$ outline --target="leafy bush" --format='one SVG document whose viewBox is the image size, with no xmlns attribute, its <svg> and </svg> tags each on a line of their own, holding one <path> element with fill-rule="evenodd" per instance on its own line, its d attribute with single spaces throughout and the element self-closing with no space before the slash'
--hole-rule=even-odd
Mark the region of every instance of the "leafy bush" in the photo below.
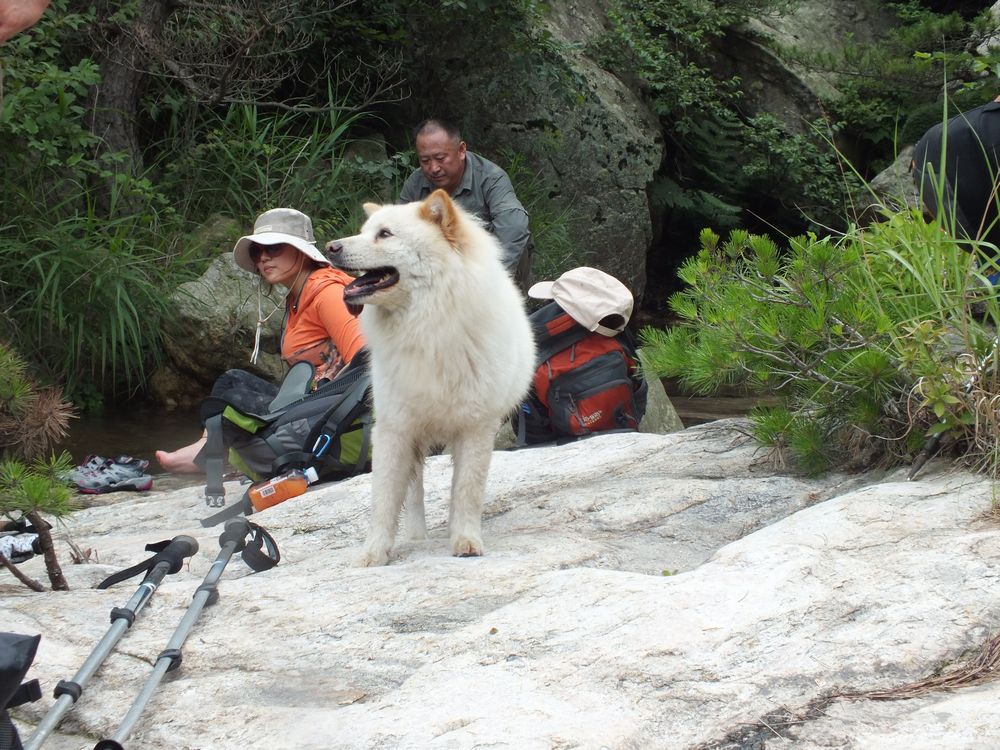
<svg viewBox="0 0 1000 750">
<path fill-rule="evenodd" d="M 755 437 L 782 459 L 790 456 L 802 470 L 817 472 L 833 466 L 865 466 L 880 461 L 892 464 L 911 458 L 929 434 L 948 433 L 958 454 L 995 474 L 1000 473 L 996 408 L 1000 384 L 997 375 L 995 327 L 1000 312 L 973 255 L 946 235 L 937 223 L 926 224 L 918 214 L 901 213 L 864 229 L 854 228 L 838 240 L 810 235 L 792 238 L 783 250 L 771 239 L 734 229 L 725 241 L 708 229 L 701 233 L 701 250 L 681 267 L 680 276 L 689 287 L 669 300 L 682 323 L 669 331 L 643 330 L 647 367 L 657 375 L 678 378 L 696 393 L 710 394 L 723 385 L 739 385 L 776 398 L 776 405 L 757 407 L 751 415 Z"/>
</svg>

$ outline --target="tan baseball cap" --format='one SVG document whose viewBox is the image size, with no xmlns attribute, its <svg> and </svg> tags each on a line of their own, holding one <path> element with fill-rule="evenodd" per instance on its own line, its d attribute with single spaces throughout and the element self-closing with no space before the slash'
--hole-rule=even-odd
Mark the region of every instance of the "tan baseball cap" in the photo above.
<svg viewBox="0 0 1000 750">
<path fill-rule="evenodd" d="M 634 301 L 631 293 L 625 285 L 613 276 L 592 267 L 579 267 L 563 273 L 556 281 L 545 281 L 534 284 L 527 293 L 531 297 L 541 299 L 552 299 L 577 322 L 588 330 L 612 337 L 623 331 L 632 313 Z"/>
<path fill-rule="evenodd" d="M 317 248 L 311 220 L 306 214 L 292 208 L 277 208 L 262 213 L 255 221 L 253 234 L 239 238 L 233 250 L 235 262 L 242 268 L 253 273 L 256 269 L 249 252 L 253 244 L 266 245 L 291 244 L 310 259 L 325 265 L 331 265 L 329 259 Z"/>
</svg>

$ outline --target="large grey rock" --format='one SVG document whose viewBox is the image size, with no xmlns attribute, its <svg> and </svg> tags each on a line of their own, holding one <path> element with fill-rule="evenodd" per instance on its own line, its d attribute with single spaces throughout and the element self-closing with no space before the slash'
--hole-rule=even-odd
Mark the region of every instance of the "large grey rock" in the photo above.
<svg viewBox="0 0 1000 750">
<path fill-rule="evenodd" d="M 164 332 L 164 345 L 168 363 L 152 378 L 151 387 L 154 397 L 171 406 L 189 407 L 198 403 L 206 396 L 218 375 L 230 368 L 246 369 L 278 382 L 286 369 L 278 353 L 284 299 L 276 292 L 260 296 L 261 310 L 267 319 L 263 331 L 260 356 L 255 367 L 249 363 L 258 317 L 258 278 L 237 267 L 230 252 L 218 256 L 198 280 L 182 284 L 170 298 L 175 312 Z"/>
<path fill-rule="evenodd" d="M 912 144 L 902 148 L 893 163 L 873 178 L 869 184 L 871 189 L 882 203 L 888 207 L 896 209 L 909 209 L 922 208 L 922 202 L 910 169 L 913 158 L 914 147 Z"/>
<path fill-rule="evenodd" d="M 657 118 L 644 102 L 640 93 L 596 64 L 584 51 L 584 44 L 597 38 L 607 23 L 605 3 L 594 0 L 554 3 L 541 20 L 552 43 L 529 50 L 497 50 L 491 34 L 456 34 L 448 47 L 419 50 L 423 68 L 440 77 L 426 80 L 414 100 L 420 103 L 424 113 L 440 112 L 464 123 L 468 146 L 506 166 L 505 153 L 524 154 L 531 169 L 543 179 L 558 202 L 569 210 L 571 239 L 584 262 L 619 277 L 640 300 L 646 283 L 645 258 L 653 236 L 646 190 L 662 161 L 663 139 Z M 486 58 L 490 64 L 468 64 Z M 558 274 L 567 268 L 545 269 Z"/>
<path fill-rule="evenodd" d="M 657 378 L 647 378 L 647 399 L 646 410 L 639 427 L 640 432 L 663 434 L 684 430 L 684 425 L 677 413 L 661 381 Z"/>
<path fill-rule="evenodd" d="M 733 32 L 720 52 L 729 62 L 729 72 L 739 76 L 745 106 L 754 113 L 769 113 L 778 117 L 791 132 L 808 132 L 812 122 L 823 114 L 823 100 L 839 97 L 840 74 L 819 65 L 800 62 L 797 55 L 814 56 L 839 53 L 847 43 L 873 43 L 898 22 L 879 0 L 845 0 L 835 3 L 818 0 L 803 0 L 790 5 L 785 13 L 773 12 L 751 19 L 744 27 Z"/>
<path fill-rule="evenodd" d="M 428 542 L 402 542 L 391 566 L 374 569 L 352 568 L 366 524 L 370 476 L 325 486 L 252 517 L 277 538 L 284 558 L 274 570 L 254 575 L 236 558 L 222 576 L 219 602 L 205 611 L 184 647 L 183 664 L 160 686 L 127 747 L 159 748 L 677 748 L 726 746 L 727 739 L 757 729 L 758 747 L 903 747 L 976 748 L 1000 746 L 1000 724 L 992 720 L 1000 689 L 992 684 L 890 704 L 839 700 L 774 733 L 758 722 L 781 708 L 793 714 L 817 698 L 846 690 L 888 689 L 948 668 L 1000 626 L 1000 533 L 987 517 L 993 495 L 989 481 L 931 463 L 917 482 L 903 482 L 904 473 L 805 478 L 780 474 L 745 436 L 745 421 L 701 425 L 672 435 L 616 434 L 558 447 L 495 454 L 485 501 L 485 557 L 460 560 L 447 555 L 448 456 L 432 457 L 427 473 Z M 71 592 L 36 594 L 0 577 L 0 617 L 6 631 L 44 634 L 31 676 L 42 680 L 45 698 L 15 710 L 15 719 L 27 732 L 51 704 L 55 681 L 71 677 L 108 627 L 108 612 L 132 595 L 136 580 L 101 592 L 91 587 L 109 573 L 144 558 L 143 544 L 187 532 L 199 538 L 202 549 L 183 570 L 167 579 L 46 746 L 55 750 L 87 748 L 119 723 L 217 554 L 216 534 L 200 528 L 196 520 L 207 512 L 195 488 L 141 496 L 74 514 L 66 527 L 80 546 L 96 550 L 100 564 L 66 566 Z M 41 579 L 37 557 L 21 568 Z"/>
</svg>

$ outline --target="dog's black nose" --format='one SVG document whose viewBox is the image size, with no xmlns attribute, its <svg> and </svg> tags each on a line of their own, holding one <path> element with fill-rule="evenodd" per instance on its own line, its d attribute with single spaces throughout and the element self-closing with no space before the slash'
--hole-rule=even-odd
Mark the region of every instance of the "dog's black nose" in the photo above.
<svg viewBox="0 0 1000 750">
<path fill-rule="evenodd" d="M 328 242 L 325 249 L 328 255 L 335 255 L 340 253 L 343 249 L 343 245 L 340 241 L 334 240 L 329 242 Z"/>
</svg>

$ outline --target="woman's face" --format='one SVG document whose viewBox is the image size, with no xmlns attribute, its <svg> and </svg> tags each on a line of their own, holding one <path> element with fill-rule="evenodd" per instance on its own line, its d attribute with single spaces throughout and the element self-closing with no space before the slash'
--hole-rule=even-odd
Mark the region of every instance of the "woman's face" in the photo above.
<svg viewBox="0 0 1000 750">
<path fill-rule="evenodd" d="M 287 288 L 291 286 L 302 267 L 304 258 L 297 248 L 290 244 L 285 243 L 276 245 L 265 245 L 255 244 L 250 251 L 250 258 L 254 261 L 257 271 L 265 282 L 272 285 L 279 284 Z"/>
</svg>

